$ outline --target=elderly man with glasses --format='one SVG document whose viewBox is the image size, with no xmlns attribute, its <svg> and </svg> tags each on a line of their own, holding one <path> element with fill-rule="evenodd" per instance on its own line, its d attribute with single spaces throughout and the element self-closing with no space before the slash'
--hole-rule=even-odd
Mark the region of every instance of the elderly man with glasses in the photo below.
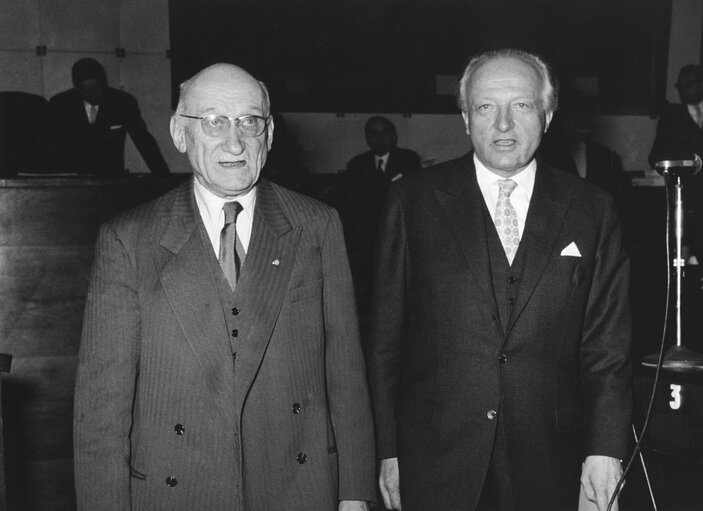
<svg viewBox="0 0 703 511">
<path fill-rule="evenodd" d="M 178 150 L 188 155 L 195 179 L 154 201 L 117 217 L 101 228 L 85 316 L 76 389 L 74 428 L 75 467 L 78 509 L 211 510 L 363 510 L 374 497 L 373 429 L 350 275 L 338 216 L 330 207 L 259 178 L 274 132 L 267 89 L 243 69 L 225 63 L 208 67 L 182 85 L 178 108 L 171 120 L 171 134 Z"/>
</svg>

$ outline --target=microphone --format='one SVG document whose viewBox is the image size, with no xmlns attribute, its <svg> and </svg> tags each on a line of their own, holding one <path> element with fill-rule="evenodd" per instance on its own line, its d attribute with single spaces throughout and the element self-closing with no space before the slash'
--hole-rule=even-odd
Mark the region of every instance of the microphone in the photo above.
<svg viewBox="0 0 703 511">
<path fill-rule="evenodd" d="M 682 177 L 690 177 L 698 173 L 701 169 L 703 162 L 698 154 L 693 154 L 693 159 L 687 160 L 664 160 L 656 162 L 654 165 L 655 170 L 661 175 L 670 174 Z"/>
</svg>

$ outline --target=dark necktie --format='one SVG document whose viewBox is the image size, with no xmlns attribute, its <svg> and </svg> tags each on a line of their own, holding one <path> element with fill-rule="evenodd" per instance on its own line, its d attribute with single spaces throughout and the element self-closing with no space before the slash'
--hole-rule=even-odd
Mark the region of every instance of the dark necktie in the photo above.
<svg viewBox="0 0 703 511">
<path fill-rule="evenodd" d="M 219 262 L 224 274 L 233 290 L 234 290 L 246 255 L 242 244 L 236 232 L 236 221 L 239 214 L 242 210 L 242 205 L 238 202 L 230 202 L 224 204 L 223 209 L 225 216 L 225 223 L 220 236 Z"/>
<path fill-rule="evenodd" d="M 377 164 L 377 170 L 379 174 L 383 174 L 384 172 L 383 163 L 383 159 L 378 159 Z"/>
</svg>

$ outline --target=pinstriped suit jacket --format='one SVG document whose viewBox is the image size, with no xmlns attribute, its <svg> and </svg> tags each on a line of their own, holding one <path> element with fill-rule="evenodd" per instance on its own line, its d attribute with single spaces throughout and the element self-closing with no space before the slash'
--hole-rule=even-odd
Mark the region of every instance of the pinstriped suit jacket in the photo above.
<svg viewBox="0 0 703 511">
<path fill-rule="evenodd" d="M 352 289 L 340 224 L 333 209 L 263 180 L 258 185 L 252 237 L 246 261 L 232 303 L 223 303 L 217 290 L 221 276 L 212 248 L 204 240 L 191 182 L 149 203 L 119 216 L 101 227 L 85 314 L 76 387 L 74 419 L 75 474 L 78 508 L 86 510 L 118 509 L 211 510 L 336 509 L 338 499 L 373 500 L 375 495 L 372 423 Z M 237 325 L 237 355 L 233 362 L 228 327 Z M 233 306 L 240 310 L 235 318 L 229 316 Z"/>
</svg>

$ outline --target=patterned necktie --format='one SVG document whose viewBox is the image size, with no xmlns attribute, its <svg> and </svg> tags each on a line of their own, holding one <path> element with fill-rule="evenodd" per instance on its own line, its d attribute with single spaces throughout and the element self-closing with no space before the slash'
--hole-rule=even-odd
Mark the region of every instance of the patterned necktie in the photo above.
<svg viewBox="0 0 703 511">
<path fill-rule="evenodd" d="M 510 196 L 517 184 L 513 179 L 503 179 L 499 181 L 499 194 L 496 206 L 495 216 L 494 220 L 496 229 L 508 260 L 511 265 L 517 250 L 520 240 L 519 226 L 516 212 L 510 201 Z"/>
<path fill-rule="evenodd" d="M 236 232 L 236 221 L 239 214 L 243 209 L 240 203 L 235 201 L 224 204 L 223 209 L 225 216 L 225 223 L 220 236 L 219 263 L 233 291 L 234 290 L 246 255 L 242 244 Z"/>
</svg>

